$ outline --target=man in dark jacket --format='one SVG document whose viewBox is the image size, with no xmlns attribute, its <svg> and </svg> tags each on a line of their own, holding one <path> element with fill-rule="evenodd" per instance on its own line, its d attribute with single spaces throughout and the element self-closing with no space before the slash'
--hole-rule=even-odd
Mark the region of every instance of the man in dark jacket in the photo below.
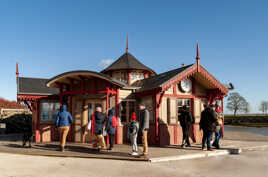
<svg viewBox="0 0 268 177">
<path fill-rule="evenodd" d="M 96 110 L 94 114 L 95 119 L 94 121 L 95 125 L 94 126 L 94 133 L 96 137 L 98 142 L 101 146 L 101 148 L 99 145 L 98 149 L 100 150 L 101 149 L 106 149 L 106 146 L 103 134 L 104 123 L 105 121 L 105 116 L 102 112 L 102 107 L 97 105 Z"/>
<path fill-rule="evenodd" d="M 187 145 L 185 146 L 189 147 L 192 145 L 190 145 L 189 136 L 189 131 L 190 127 L 193 123 L 194 122 L 193 119 L 191 112 L 188 109 L 187 111 L 187 107 L 184 105 L 180 111 L 179 114 L 180 112 L 179 118 L 180 124 L 182 128 L 183 134 L 183 138 L 181 147 L 184 148 L 186 142 Z"/>
<path fill-rule="evenodd" d="M 147 137 L 149 129 L 149 112 L 146 108 L 144 104 L 140 104 L 139 107 L 140 113 L 139 111 L 140 126 L 140 130 L 142 134 L 143 150 L 143 154 L 141 155 L 148 155 L 148 142 Z"/>
<path fill-rule="evenodd" d="M 211 146 L 210 141 L 211 143 L 213 133 L 215 130 L 217 123 L 217 113 L 212 108 L 213 105 L 209 106 L 208 105 L 204 105 L 205 109 L 202 111 L 201 116 L 200 125 L 200 129 L 203 130 L 202 148 L 202 150 L 204 150 L 207 143 L 207 150 L 212 151 Z"/>
<path fill-rule="evenodd" d="M 58 114 L 56 118 L 56 129 L 57 127 L 60 134 L 60 142 L 61 150 L 63 153 L 65 145 L 67 136 L 70 128 L 70 125 L 73 121 L 73 119 L 71 115 L 67 110 L 67 106 L 66 105 L 62 105 L 61 110 Z"/>
</svg>

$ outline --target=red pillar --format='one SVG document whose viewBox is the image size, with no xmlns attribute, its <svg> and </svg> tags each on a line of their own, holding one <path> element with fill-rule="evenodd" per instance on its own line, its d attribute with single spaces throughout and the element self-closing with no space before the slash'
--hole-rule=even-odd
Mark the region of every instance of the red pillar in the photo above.
<svg viewBox="0 0 268 177">
<path fill-rule="evenodd" d="M 174 144 L 178 144 L 178 124 L 176 123 L 174 127 Z M 177 95 L 177 86 L 175 85 L 173 85 L 173 94 L 176 95 Z"/>
<path fill-rule="evenodd" d="M 115 103 L 116 101 L 115 109 L 116 113 L 117 121 L 119 121 L 119 90 L 120 89 L 116 88 L 116 91 L 115 100 L 116 98 Z M 120 137 L 119 136 L 118 125 L 117 123 L 116 132 L 115 143 L 118 144 L 119 143 L 119 139 Z"/>
<path fill-rule="evenodd" d="M 35 127 L 35 139 L 36 143 L 39 143 L 41 141 L 40 134 L 40 103 L 39 101 L 35 101 L 36 114 L 37 114 L 36 118 Z"/>
<path fill-rule="evenodd" d="M 106 96 L 106 115 L 108 115 L 109 103 L 109 97 L 110 91 L 109 87 L 106 87 L 106 93 L 107 91 Z M 107 146 L 109 143 L 109 136 L 110 135 L 106 134 L 106 138 L 107 136 L 106 141 Z"/>
<path fill-rule="evenodd" d="M 74 140 L 74 134 L 73 129 L 74 131 L 73 125 L 73 123 L 70 127 L 70 141 L 73 142 Z M 69 102 L 69 111 L 72 116 L 73 116 L 72 113 L 72 95 L 70 95 L 69 98 L 70 99 Z M 70 90 L 72 93 L 73 89 L 73 80 L 70 80 Z"/>
<path fill-rule="evenodd" d="M 221 98 L 221 106 L 222 114 L 224 117 L 224 108 L 223 95 Z M 222 127 L 222 139 L 224 136 L 224 118 L 223 120 L 222 124 L 223 122 Z"/>
<path fill-rule="evenodd" d="M 159 142 L 159 115 L 160 99 L 160 95 L 158 92 L 155 96 L 155 113 L 156 111 L 155 118 L 155 138 L 156 142 Z"/>
</svg>

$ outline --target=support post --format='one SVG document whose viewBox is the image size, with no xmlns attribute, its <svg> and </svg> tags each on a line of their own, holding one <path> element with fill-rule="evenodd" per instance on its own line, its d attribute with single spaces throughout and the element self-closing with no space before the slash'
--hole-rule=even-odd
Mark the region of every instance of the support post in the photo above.
<svg viewBox="0 0 268 177">
<path fill-rule="evenodd" d="M 116 101 L 115 99 L 116 106 L 115 104 L 116 117 L 118 122 L 116 129 L 116 133 L 115 142 L 117 144 L 119 144 L 119 140 L 120 136 L 119 138 L 119 131 L 118 129 L 119 125 L 118 127 L 119 123 L 119 88 L 116 88 L 116 93 L 115 97 Z"/>
</svg>

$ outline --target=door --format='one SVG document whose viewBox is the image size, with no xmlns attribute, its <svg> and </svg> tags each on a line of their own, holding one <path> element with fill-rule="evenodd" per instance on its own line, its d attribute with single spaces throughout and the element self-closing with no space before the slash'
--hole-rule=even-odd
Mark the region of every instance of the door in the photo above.
<svg viewBox="0 0 268 177">
<path fill-rule="evenodd" d="M 81 124 L 81 130 L 84 131 L 80 134 L 82 135 L 81 139 L 83 143 L 87 142 L 91 142 L 94 139 L 91 134 L 87 129 L 88 122 L 92 115 L 95 111 L 96 110 L 96 106 L 101 105 L 101 100 L 95 99 L 94 100 L 90 99 L 92 100 L 87 100 L 84 102 L 83 109 L 83 114 Z"/>
</svg>

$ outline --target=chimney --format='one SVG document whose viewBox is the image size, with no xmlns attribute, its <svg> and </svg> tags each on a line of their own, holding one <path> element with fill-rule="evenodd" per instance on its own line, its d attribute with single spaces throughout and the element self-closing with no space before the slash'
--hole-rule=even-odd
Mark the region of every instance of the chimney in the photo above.
<svg viewBox="0 0 268 177">
<path fill-rule="evenodd" d="M 20 77 L 19 76 L 18 63 L 17 61 L 16 66 L 16 77 Z"/>
</svg>

